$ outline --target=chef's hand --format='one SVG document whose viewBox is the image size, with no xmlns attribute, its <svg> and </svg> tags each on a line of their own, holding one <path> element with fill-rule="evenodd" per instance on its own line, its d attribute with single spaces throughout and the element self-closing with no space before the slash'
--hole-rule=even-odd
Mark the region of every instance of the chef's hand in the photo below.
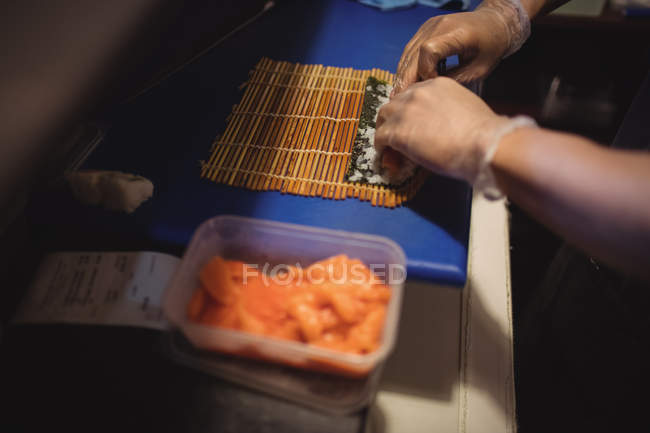
<svg viewBox="0 0 650 433">
<path fill-rule="evenodd" d="M 460 13 L 434 17 L 424 23 L 406 46 L 399 63 L 392 96 L 396 96 L 417 81 L 430 79 L 437 76 L 437 66 L 440 61 L 452 55 L 459 55 L 460 66 L 445 75 L 464 83 L 485 77 L 503 57 L 517 50 L 529 35 L 530 31 L 528 18 L 524 10 L 515 6 L 512 0 L 485 0 L 474 12 Z"/>
<path fill-rule="evenodd" d="M 380 153 L 389 147 L 401 153 L 413 161 L 437 173 L 465 180 L 473 185 L 485 160 L 488 149 L 496 133 L 510 120 L 506 117 L 497 115 L 476 95 L 450 78 L 439 77 L 412 85 L 381 108 L 378 114 L 375 138 L 375 146 Z"/>
</svg>

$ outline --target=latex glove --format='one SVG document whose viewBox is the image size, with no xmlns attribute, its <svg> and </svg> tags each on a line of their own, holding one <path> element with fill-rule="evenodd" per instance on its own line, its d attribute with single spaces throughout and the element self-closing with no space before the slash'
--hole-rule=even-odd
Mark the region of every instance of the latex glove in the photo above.
<svg viewBox="0 0 650 433">
<path fill-rule="evenodd" d="M 518 0 L 485 0 L 474 12 L 460 13 L 434 17 L 424 23 L 406 46 L 398 66 L 393 92 L 393 97 L 417 81 L 429 79 L 437 76 L 437 66 L 440 61 L 452 55 L 459 55 L 460 66 L 445 75 L 464 83 L 485 77 L 497 64 L 502 58 L 518 50 L 530 34 L 530 24 L 528 16 Z"/>
<path fill-rule="evenodd" d="M 489 198 L 498 198 L 500 194 L 491 172 L 489 164 L 502 137 L 519 126 L 535 126 L 534 120 L 521 116 L 513 119 L 495 114 L 479 97 L 455 81 L 445 77 L 439 77 L 412 85 L 381 108 L 378 114 L 375 138 L 375 146 L 379 152 L 383 152 L 389 147 L 401 153 L 411 160 L 436 173 L 464 180 L 484 191 Z"/>
</svg>

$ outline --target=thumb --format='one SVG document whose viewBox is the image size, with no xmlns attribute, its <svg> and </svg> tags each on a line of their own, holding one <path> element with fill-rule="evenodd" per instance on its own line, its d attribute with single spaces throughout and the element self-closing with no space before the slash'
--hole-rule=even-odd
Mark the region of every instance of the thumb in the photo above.
<svg viewBox="0 0 650 433">
<path fill-rule="evenodd" d="M 376 129 L 374 139 L 374 146 L 378 153 L 382 153 L 386 147 L 390 147 L 391 143 L 393 139 L 393 133 L 392 129 L 390 125 L 383 124 Z"/>
<path fill-rule="evenodd" d="M 417 63 L 414 63 L 413 54 L 410 52 L 405 54 L 398 65 L 398 69 L 390 96 L 390 99 L 392 99 L 405 90 L 412 84 L 417 81 Z"/>
</svg>

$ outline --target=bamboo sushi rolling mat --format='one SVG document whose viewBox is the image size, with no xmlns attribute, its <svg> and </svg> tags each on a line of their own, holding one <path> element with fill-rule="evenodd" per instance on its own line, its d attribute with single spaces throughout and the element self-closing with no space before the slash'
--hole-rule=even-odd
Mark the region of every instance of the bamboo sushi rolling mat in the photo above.
<svg viewBox="0 0 650 433">
<path fill-rule="evenodd" d="M 359 123 L 367 78 L 371 76 L 392 83 L 395 75 L 379 69 L 365 70 L 297 64 L 262 58 L 251 72 L 244 95 L 227 120 L 226 131 L 214 141 L 209 160 L 202 163 L 201 176 L 218 183 L 260 191 L 276 191 L 298 195 L 341 200 L 352 198 L 371 202 L 372 206 L 396 207 L 413 197 L 425 179 L 425 172 L 421 169 L 414 177 L 398 188 L 384 186 L 346 182 L 345 177 Z"/>
</svg>

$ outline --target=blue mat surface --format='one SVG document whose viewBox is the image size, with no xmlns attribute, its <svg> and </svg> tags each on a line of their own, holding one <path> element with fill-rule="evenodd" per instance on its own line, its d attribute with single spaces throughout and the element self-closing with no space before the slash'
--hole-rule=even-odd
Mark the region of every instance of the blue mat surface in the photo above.
<svg viewBox="0 0 650 433">
<path fill-rule="evenodd" d="M 101 168 L 136 173 L 150 178 L 156 186 L 155 196 L 130 217 L 70 204 L 65 212 L 51 208 L 47 220 L 107 231 L 131 232 L 162 242 L 182 245 L 187 243 L 193 231 L 203 221 L 218 214 L 233 214 L 386 236 L 400 244 L 407 254 L 409 277 L 459 286 L 466 281 L 467 250 L 472 192 L 464 183 L 436 176 L 431 177 L 413 200 L 404 207 L 395 209 L 377 208 L 355 199 L 340 201 L 285 195 L 275 192 L 255 192 L 216 184 L 199 178 L 199 160 L 207 159 L 213 138 L 225 129 L 225 119 L 242 94 L 237 87 L 247 79 L 248 72 L 262 56 L 278 60 L 364 69 L 376 67 L 394 72 L 404 46 L 422 23 L 440 10 L 422 7 L 385 13 L 347 0 L 318 1 L 279 1 L 275 8 L 161 84 L 110 115 L 111 128 L 106 139 L 86 163 L 84 168 Z"/>
</svg>

